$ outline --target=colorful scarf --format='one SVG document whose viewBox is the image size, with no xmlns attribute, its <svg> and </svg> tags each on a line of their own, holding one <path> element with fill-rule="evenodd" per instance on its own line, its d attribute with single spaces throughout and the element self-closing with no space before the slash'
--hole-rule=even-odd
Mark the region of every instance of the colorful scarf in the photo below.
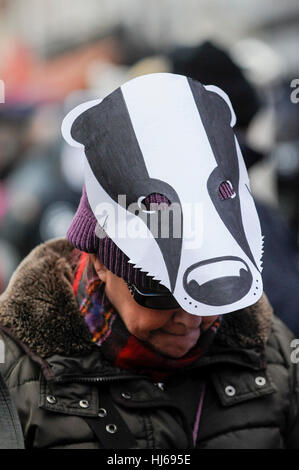
<svg viewBox="0 0 299 470">
<path fill-rule="evenodd" d="M 162 355 L 152 349 L 143 342 L 128 332 L 121 318 L 111 305 L 105 295 L 105 284 L 98 278 L 86 283 L 81 279 L 78 283 L 78 276 L 76 276 L 77 280 L 74 284 L 74 291 L 77 296 L 81 313 L 92 335 L 92 341 L 100 347 L 104 356 L 109 362 L 117 367 L 129 370 L 136 374 L 149 376 L 157 382 L 162 381 L 179 371 L 194 366 L 195 362 L 205 353 L 212 342 L 220 323 L 220 317 L 218 317 L 211 327 L 201 335 L 196 346 L 189 351 L 184 357 L 177 359 L 173 359 Z"/>
</svg>

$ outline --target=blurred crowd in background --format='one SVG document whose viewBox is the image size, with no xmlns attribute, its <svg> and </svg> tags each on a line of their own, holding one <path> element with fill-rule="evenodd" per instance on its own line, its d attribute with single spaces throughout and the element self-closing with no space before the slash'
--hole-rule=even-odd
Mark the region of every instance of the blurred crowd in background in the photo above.
<svg viewBox="0 0 299 470">
<path fill-rule="evenodd" d="M 108 0 L 0 0 L 0 102 L 0 293 L 4 290 L 16 266 L 36 245 L 51 238 L 64 236 L 77 207 L 81 192 L 83 177 L 81 152 L 64 144 L 60 132 L 61 119 L 73 107 L 88 99 L 103 97 L 129 79 L 146 73 L 163 72 L 179 73 L 222 88 L 230 97 L 237 116 L 236 131 L 251 178 L 251 186 L 256 202 L 265 239 L 263 271 L 265 290 L 276 312 L 295 333 L 299 336 L 299 268 L 298 259 L 299 237 L 299 105 L 291 100 L 291 81 L 299 77 L 299 1 L 215 0 Z"/>
</svg>

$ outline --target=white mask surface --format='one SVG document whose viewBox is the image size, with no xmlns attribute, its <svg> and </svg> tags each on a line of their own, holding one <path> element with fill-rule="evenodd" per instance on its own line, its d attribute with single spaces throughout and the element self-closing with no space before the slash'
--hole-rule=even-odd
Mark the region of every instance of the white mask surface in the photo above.
<svg viewBox="0 0 299 470">
<path fill-rule="evenodd" d="M 213 86 L 204 86 L 197 82 L 182 76 L 164 73 L 148 75 L 131 80 L 100 102 L 84 103 L 68 114 L 63 123 L 63 135 L 71 145 L 82 146 L 86 156 L 85 167 L 85 184 L 90 205 L 100 224 L 121 250 L 127 255 L 134 266 L 140 268 L 169 289 L 185 311 L 202 316 L 228 313 L 253 304 L 261 297 L 263 288 L 261 274 L 262 238 L 260 224 L 250 190 L 248 177 L 243 158 L 232 128 L 235 123 L 235 116 L 229 99 L 223 91 Z M 137 206 L 144 197 L 154 193 L 163 194 L 173 205 L 163 214 L 169 216 L 173 207 L 179 208 L 179 218 L 175 220 L 182 230 L 172 232 L 167 236 L 157 233 L 142 210 L 133 210 L 131 204 Z M 232 189 L 227 198 L 221 197 L 219 189 L 224 182 Z M 161 217 L 154 219 L 160 224 L 159 229 L 172 217 L 161 223 Z M 125 204 L 119 204 L 119 195 L 125 195 Z"/>
</svg>

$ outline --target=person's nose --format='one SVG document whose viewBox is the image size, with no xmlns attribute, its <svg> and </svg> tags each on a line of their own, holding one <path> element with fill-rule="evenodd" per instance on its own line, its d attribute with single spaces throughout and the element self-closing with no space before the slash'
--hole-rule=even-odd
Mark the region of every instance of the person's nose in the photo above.
<svg viewBox="0 0 299 470">
<path fill-rule="evenodd" d="M 177 324 L 181 324 L 185 326 L 185 327 L 189 329 L 198 328 L 200 325 L 202 321 L 202 317 L 196 315 L 190 314 L 182 309 L 177 309 L 174 313 L 172 317 L 172 321 Z"/>
</svg>

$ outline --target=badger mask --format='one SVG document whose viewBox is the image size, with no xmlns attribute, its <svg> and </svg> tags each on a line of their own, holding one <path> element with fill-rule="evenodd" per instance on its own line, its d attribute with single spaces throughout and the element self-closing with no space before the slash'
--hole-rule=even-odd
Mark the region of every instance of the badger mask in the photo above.
<svg viewBox="0 0 299 470">
<path fill-rule="evenodd" d="M 63 136 L 70 145 L 81 147 L 85 155 L 85 182 L 88 199 L 93 212 L 106 233 L 127 256 L 132 264 L 170 290 L 182 308 L 190 313 L 203 316 L 223 314 L 244 308 L 257 302 L 262 294 L 261 262 L 263 238 L 257 213 L 250 190 L 248 176 L 238 143 L 233 131 L 236 119 L 228 96 L 220 89 L 214 86 L 204 86 L 198 82 L 183 76 L 165 73 L 139 77 L 126 83 L 102 100 L 90 101 L 79 106 L 69 113 L 63 121 L 62 130 Z M 154 234 L 141 203 L 143 198 L 154 193 L 161 194 L 180 209 L 181 228 L 179 236 L 170 231 L 169 237 L 161 236 L 160 232 Z M 220 189 L 224 182 L 232 189 L 228 197 L 220 197 Z M 134 233 L 129 234 L 128 228 L 134 224 Z M 140 210 L 129 209 L 134 202 Z M 126 200 L 124 204 L 119 203 L 119 196 Z M 103 203 L 108 208 L 113 208 L 113 213 L 108 209 L 103 210 Z M 193 208 L 197 208 L 196 217 Z"/>
</svg>

